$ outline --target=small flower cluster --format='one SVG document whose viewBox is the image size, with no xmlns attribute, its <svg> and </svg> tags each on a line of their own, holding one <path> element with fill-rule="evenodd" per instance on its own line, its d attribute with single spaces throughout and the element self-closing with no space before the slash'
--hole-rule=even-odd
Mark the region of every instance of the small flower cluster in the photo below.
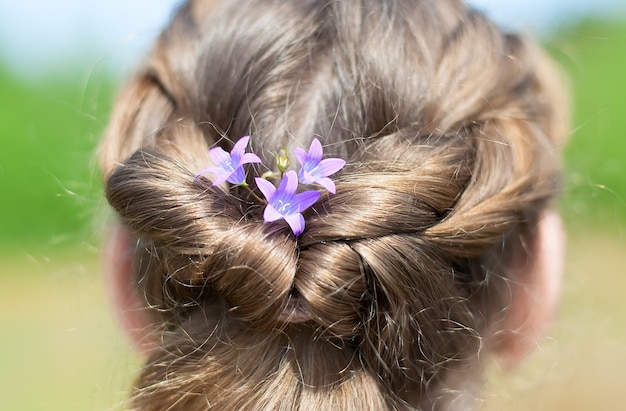
<svg viewBox="0 0 626 411">
<path fill-rule="evenodd" d="M 346 164 L 345 160 L 338 158 L 322 159 L 323 155 L 322 145 L 318 139 L 314 138 L 308 151 L 301 148 L 295 148 L 294 153 L 301 167 L 298 173 L 293 170 L 285 172 L 289 165 L 289 159 L 284 149 L 276 155 L 276 163 L 281 175 L 281 179 L 277 188 L 267 178 L 271 178 L 273 173 L 265 173 L 266 178 L 255 178 L 256 185 L 265 198 L 266 202 L 263 218 L 266 223 L 272 222 L 284 219 L 290 227 L 296 236 L 302 233 L 305 227 L 305 222 L 301 213 L 315 203 L 321 195 L 318 190 L 307 190 L 298 194 L 299 183 L 305 185 L 318 184 L 334 195 L 336 191 L 335 183 L 328 177 L 340 170 Z M 245 152 L 250 136 L 245 136 L 237 141 L 230 153 L 217 146 L 209 150 L 209 155 L 215 166 L 208 167 L 197 174 L 196 178 L 206 173 L 213 174 L 212 185 L 216 186 L 226 182 L 240 186 L 248 187 L 246 176 L 243 165 L 263 162 L 256 154 Z"/>
</svg>

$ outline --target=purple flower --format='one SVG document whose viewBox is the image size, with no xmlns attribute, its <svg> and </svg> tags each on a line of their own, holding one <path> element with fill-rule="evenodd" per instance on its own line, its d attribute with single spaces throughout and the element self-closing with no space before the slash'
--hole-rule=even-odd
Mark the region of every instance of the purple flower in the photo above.
<svg viewBox="0 0 626 411">
<path fill-rule="evenodd" d="M 296 236 L 302 233 L 305 227 L 305 222 L 301 213 L 315 203 L 320 198 L 320 192 L 311 190 L 296 194 L 298 187 L 298 179 L 295 171 L 292 170 L 287 172 L 280 183 L 277 190 L 272 183 L 262 178 L 254 178 L 259 189 L 265 197 L 268 203 L 264 211 L 263 217 L 265 222 L 271 222 L 283 219 L 287 222 Z"/>
<path fill-rule="evenodd" d="M 230 153 L 227 152 L 220 147 L 215 147 L 209 150 L 209 155 L 215 166 L 211 166 L 203 170 L 195 176 L 196 178 L 205 173 L 210 173 L 216 175 L 211 185 L 215 186 L 219 185 L 226 181 L 236 185 L 241 185 L 245 184 L 246 175 L 242 165 L 250 163 L 261 163 L 262 161 L 256 154 L 244 152 L 250 138 L 249 136 L 244 136 L 236 142 Z"/>
<path fill-rule="evenodd" d="M 321 144 L 316 137 L 312 142 L 308 152 L 301 148 L 295 148 L 294 152 L 298 161 L 302 165 L 298 175 L 299 181 L 304 184 L 311 184 L 316 183 L 327 189 L 330 193 L 335 194 L 336 187 L 333 181 L 328 177 L 341 169 L 346 164 L 345 160 L 338 158 L 330 158 L 322 160 L 323 152 Z"/>
</svg>

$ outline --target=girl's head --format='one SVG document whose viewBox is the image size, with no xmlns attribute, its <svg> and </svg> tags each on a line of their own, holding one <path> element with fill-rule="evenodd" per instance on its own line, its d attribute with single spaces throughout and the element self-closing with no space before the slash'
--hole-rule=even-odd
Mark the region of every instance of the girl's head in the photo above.
<svg viewBox="0 0 626 411">
<path fill-rule="evenodd" d="M 149 358 L 137 382 L 133 405 L 142 409 L 353 409 L 409 409 L 467 405 L 484 358 L 493 353 L 512 363 L 523 355 L 541 332 L 557 295 L 561 245 L 559 219 L 548 209 L 560 186 L 559 147 L 566 135 L 565 108 L 553 70 L 539 50 L 520 36 L 505 34 L 482 16 L 456 1 L 380 0 L 339 1 L 227 0 L 219 2 L 197 0 L 182 6 L 142 67 L 120 96 L 100 152 L 107 197 L 122 222 L 111 234 L 108 274 L 122 324 Z M 322 142 L 326 156 L 343 158 L 348 164 L 335 176 L 336 195 L 323 194 L 304 214 L 306 229 L 296 237 L 285 222 L 263 223 L 263 204 L 253 178 L 277 169 L 274 154 L 281 149 L 308 148 L 314 136 Z M 210 179 L 194 177 L 209 165 L 208 148 L 219 146 L 228 151 L 243 135 L 251 135 L 249 147 L 265 163 L 245 165 L 252 191 L 227 183 L 213 187 Z"/>
</svg>

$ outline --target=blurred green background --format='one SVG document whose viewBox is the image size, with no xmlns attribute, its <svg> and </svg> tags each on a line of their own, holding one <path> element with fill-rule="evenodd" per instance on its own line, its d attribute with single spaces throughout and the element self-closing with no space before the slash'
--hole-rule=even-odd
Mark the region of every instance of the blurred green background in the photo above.
<svg viewBox="0 0 626 411">
<path fill-rule="evenodd" d="M 68 73 L 25 79 L 8 70 L 0 60 L 0 319 L 5 334 L 0 343 L 0 410 L 87 410 L 124 409 L 123 401 L 139 362 L 117 331 L 107 306 L 100 272 L 99 247 L 108 221 L 94 155 L 120 80 L 105 70 L 68 67 Z M 568 75 L 573 104 L 572 132 L 568 146 L 564 149 L 568 183 L 560 206 L 569 232 L 569 250 L 562 308 L 551 334 L 524 366 L 512 374 L 494 368 L 484 394 L 486 410 L 565 410 L 618 409 L 626 382 L 626 299 L 622 296 L 626 287 L 626 41 L 626 21 L 585 20 L 557 28 L 543 43 Z"/>
</svg>

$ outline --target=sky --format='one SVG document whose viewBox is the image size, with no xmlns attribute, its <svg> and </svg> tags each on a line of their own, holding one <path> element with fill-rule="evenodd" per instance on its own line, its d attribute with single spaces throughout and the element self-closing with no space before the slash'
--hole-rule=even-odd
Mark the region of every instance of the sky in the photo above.
<svg viewBox="0 0 626 411">
<path fill-rule="evenodd" d="M 104 69 L 119 73 L 129 70 L 151 44 L 154 38 L 163 27 L 181 0 L 61 0 L 57 1 L 41 0 L 2 0 L 0 4 L 0 60 L 12 70 L 21 75 L 30 76 L 63 69 L 68 61 L 90 64 L 96 69 Z M 612 15 L 619 11 L 622 16 L 626 15 L 626 5 L 624 0 L 469 0 L 470 4 L 484 11 L 504 27 L 538 33 L 557 27 L 566 20 L 589 14 Z"/>
</svg>

